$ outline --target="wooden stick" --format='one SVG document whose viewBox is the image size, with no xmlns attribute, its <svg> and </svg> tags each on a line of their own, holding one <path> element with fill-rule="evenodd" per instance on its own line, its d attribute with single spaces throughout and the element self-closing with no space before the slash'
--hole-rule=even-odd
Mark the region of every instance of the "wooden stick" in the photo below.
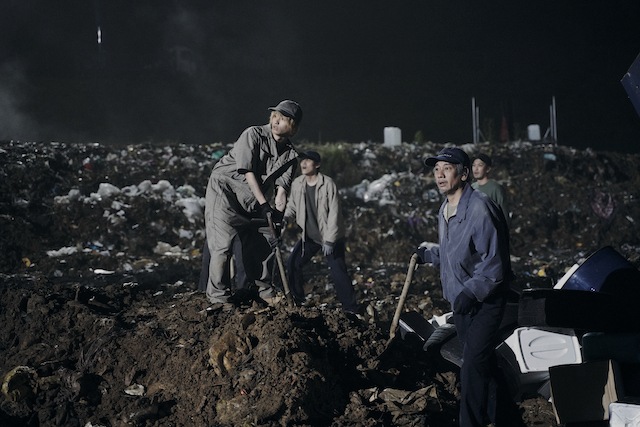
<svg viewBox="0 0 640 427">
<path fill-rule="evenodd" d="M 389 342 L 395 337 L 396 331 L 398 324 L 400 315 L 408 292 L 409 286 L 411 282 L 413 273 L 415 269 L 416 264 L 418 255 L 414 253 L 411 257 L 409 267 L 404 285 L 402 291 L 394 317 L 391 325 Z"/>
</svg>

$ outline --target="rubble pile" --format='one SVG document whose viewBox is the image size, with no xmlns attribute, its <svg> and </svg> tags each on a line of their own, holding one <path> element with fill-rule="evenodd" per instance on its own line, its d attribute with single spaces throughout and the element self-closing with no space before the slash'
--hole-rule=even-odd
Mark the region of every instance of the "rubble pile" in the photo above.
<svg viewBox="0 0 640 427">
<path fill-rule="evenodd" d="M 439 151 L 443 144 L 402 144 L 393 148 L 374 143 L 299 144 L 302 149 L 315 149 L 323 155 L 322 172 L 334 177 L 341 191 L 348 236 L 347 261 L 362 308 L 361 321 L 346 318 L 338 308 L 324 259 L 318 256 L 305 272 L 309 296 L 304 308 L 266 307 L 256 303 L 228 311 L 222 306 L 211 306 L 197 289 L 204 240 L 203 197 L 211 168 L 231 145 L 140 144 L 116 146 L 8 141 L 0 143 L 0 373 L 7 390 L 0 397 L 0 424 L 5 425 L 264 425 L 456 425 L 457 378 L 455 366 L 436 360 L 406 340 L 396 339 L 388 346 L 389 327 L 405 277 L 411 249 L 424 241 L 437 242 L 437 213 L 442 200 L 430 171 L 423 168 L 422 159 Z M 507 187 L 510 203 L 512 256 L 517 288 L 551 288 L 571 267 L 602 247 L 610 245 L 636 267 L 640 266 L 640 238 L 636 223 L 640 217 L 640 156 L 515 142 L 506 144 L 469 144 L 462 147 L 471 155 L 483 152 L 493 157 L 492 177 Z M 440 291 L 438 271 L 423 265 L 415 272 L 405 307 L 427 319 L 451 310 Z M 556 425 L 551 403 L 537 394 L 521 396 L 517 415 L 528 425 Z M 290 250 L 298 234 L 291 226 L 284 233 L 283 252 Z"/>
</svg>

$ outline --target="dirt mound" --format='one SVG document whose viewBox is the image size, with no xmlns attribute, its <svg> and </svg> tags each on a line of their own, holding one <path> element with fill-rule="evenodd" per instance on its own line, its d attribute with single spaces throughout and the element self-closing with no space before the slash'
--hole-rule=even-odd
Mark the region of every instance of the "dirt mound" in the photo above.
<svg viewBox="0 0 640 427">
<path fill-rule="evenodd" d="M 442 146 L 406 144 L 392 149 L 373 144 L 334 144 L 311 146 L 323 154 L 323 171 L 334 177 L 342 189 L 344 214 L 349 229 L 347 260 L 362 310 L 360 319 L 346 317 L 338 307 L 324 260 L 318 256 L 305 272 L 309 297 L 303 308 L 269 307 L 255 299 L 234 307 L 211 305 L 197 289 L 204 238 L 202 212 L 204 191 L 211 168 L 229 146 L 135 145 L 117 147 L 89 144 L 3 142 L 0 146 L 0 271 L 0 374 L 12 376 L 11 392 L 0 397 L 0 424 L 9 426 L 228 425 L 325 425 L 348 426 L 399 425 L 456 425 L 458 385 L 455 366 L 424 352 L 415 341 L 397 339 L 387 348 L 389 327 L 405 277 L 411 249 L 422 241 L 437 242 L 436 216 L 441 200 L 431 176 L 422 170 L 421 158 L 437 152 Z M 512 258 L 519 287 L 550 287 L 574 262 L 609 244 L 637 266 L 640 258 L 640 243 L 635 222 L 639 217 L 640 159 L 636 156 L 573 150 L 569 148 L 517 144 L 464 146 L 470 154 L 481 151 L 493 155 L 494 175 L 509 191 L 512 216 Z M 437 271 L 424 265 L 416 272 L 405 306 L 427 318 L 450 311 L 448 303 L 443 300 Z M 550 403 L 532 394 L 514 407 L 514 415 L 528 425 L 555 425 Z M 283 250 L 289 250 L 296 239 L 296 229 L 285 231 Z"/>
</svg>

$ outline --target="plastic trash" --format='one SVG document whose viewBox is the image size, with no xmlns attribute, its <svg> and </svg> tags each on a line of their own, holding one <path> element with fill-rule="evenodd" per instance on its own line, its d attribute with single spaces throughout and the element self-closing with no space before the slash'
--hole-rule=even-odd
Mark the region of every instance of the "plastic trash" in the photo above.
<svg viewBox="0 0 640 427">
<path fill-rule="evenodd" d="M 552 366 L 581 363 L 582 359 L 579 342 L 575 332 L 571 329 L 548 330 L 535 328 L 522 327 L 516 329 L 504 341 L 513 351 L 522 373 L 546 371 Z"/>
<path fill-rule="evenodd" d="M 616 205 L 614 199 L 610 194 L 601 192 L 596 192 L 595 195 L 591 201 L 590 205 L 596 215 L 604 219 L 608 219 L 614 214 Z"/>
<path fill-rule="evenodd" d="M 217 151 L 213 152 L 211 156 L 213 159 L 218 160 L 224 156 L 226 151 L 220 150 Z"/>
<path fill-rule="evenodd" d="M 363 195 L 363 200 L 366 202 L 375 201 L 379 201 L 380 206 L 396 203 L 394 195 L 389 187 L 393 188 L 393 183 L 397 180 L 398 176 L 396 173 L 382 175 L 382 177 L 370 183 Z"/>
<path fill-rule="evenodd" d="M 640 291 L 640 272 L 625 258 L 610 246 L 605 246 L 591 255 L 575 269 L 572 267 L 565 276 L 571 273 L 563 282 L 562 289 L 569 290 L 581 290 L 597 292 L 607 292 L 624 296 L 629 296 Z"/>
<path fill-rule="evenodd" d="M 78 248 L 74 246 L 72 247 L 64 247 L 57 250 L 51 250 L 47 251 L 47 255 L 50 257 L 58 257 L 66 255 L 70 255 L 78 252 Z"/>
<path fill-rule="evenodd" d="M 128 197 L 134 197 L 138 195 L 141 191 L 137 185 L 128 185 L 130 186 L 123 187 L 121 190 L 121 194 Z"/>
<path fill-rule="evenodd" d="M 187 198 L 183 198 L 176 201 L 175 205 L 181 208 L 183 212 L 188 219 L 190 223 L 194 223 L 197 221 L 201 221 L 204 216 L 204 207 L 205 199 L 197 197 L 189 197 Z"/>
<path fill-rule="evenodd" d="M 125 389 L 124 392 L 125 394 L 133 396 L 144 396 L 145 390 L 144 386 L 143 386 L 139 384 L 133 384 Z"/>
<path fill-rule="evenodd" d="M 640 404 L 614 402 L 609 404 L 609 427 L 640 427 Z"/>
<path fill-rule="evenodd" d="M 154 253 L 167 256 L 181 256 L 183 253 L 182 249 L 178 246 L 172 246 L 165 242 L 158 242 L 156 246 L 153 250 Z"/>
<path fill-rule="evenodd" d="M 121 190 L 119 188 L 112 184 L 108 183 L 100 183 L 99 186 L 97 193 L 101 198 L 109 198 L 120 194 Z"/>
<path fill-rule="evenodd" d="M 150 180 L 145 180 L 138 184 L 138 189 L 140 192 L 141 193 L 145 193 L 151 190 L 152 184 Z"/>
<path fill-rule="evenodd" d="M 527 129 L 528 135 L 528 139 L 531 141 L 539 141 L 541 138 L 540 130 L 540 126 L 537 124 L 530 124 L 532 125 L 528 125 Z"/>
<path fill-rule="evenodd" d="M 88 157 L 83 160 L 83 165 L 84 169 L 88 171 L 92 171 L 93 170 L 93 166 L 91 163 L 91 159 Z"/>
<path fill-rule="evenodd" d="M 436 386 L 434 384 L 415 391 L 409 391 L 397 389 L 387 388 L 377 393 L 374 393 L 370 399 L 379 399 L 388 404 L 393 404 L 392 412 L 397 412 L 403 414 L 407 414 L 420 413 L 426 411 L 440 411 L 442 408 L 438 398 Z"/>
<path fill-rule="evenodd" d="M 401 145 L 401 129 L 397 127 L 384 127 L 384 147 L 392 147 Z"/>
</svg>

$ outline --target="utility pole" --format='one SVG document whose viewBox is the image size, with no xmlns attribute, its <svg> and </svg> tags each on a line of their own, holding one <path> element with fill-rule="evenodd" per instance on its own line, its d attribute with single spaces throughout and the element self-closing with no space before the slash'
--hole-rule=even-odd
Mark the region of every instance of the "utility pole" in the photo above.
<svg viewBox="0 0 640 427">
<path fill-rule="evenodd" d="M 475 97 L 472 97 L 472 116 L 473 138 L 472 140 L 474 144 L 480 142 L 481 137 L 483 142 L 486 140 L 480 129 L 479 118 L 479 107 L 476 106 L 476 102 Z"/>
<path fill-rule="evenodd" d="M 543 139 L 546 140 L 549 136 L 556 146 L 558 141 L 557 134 L 557 125 L 556 108 L 556 104 L 555 95 L 552 98 L 552 103 L 549 108 L 550 120 L 550 126 L 546 131 Z"/>
</svg>

